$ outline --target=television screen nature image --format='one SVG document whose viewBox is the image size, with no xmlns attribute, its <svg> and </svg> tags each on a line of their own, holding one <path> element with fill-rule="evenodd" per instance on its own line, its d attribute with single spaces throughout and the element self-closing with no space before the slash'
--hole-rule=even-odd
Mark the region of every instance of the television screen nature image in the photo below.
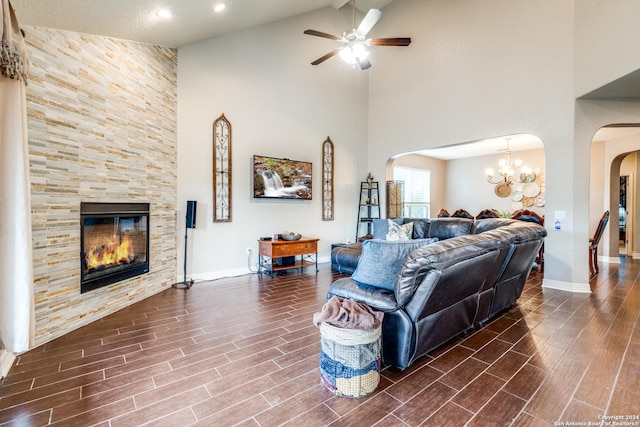
<svg viewBox="0 0 640 427">
<path fill-rule="evenodd" d="M 255 198 L 272 198 L 289 199 L 312 200 L 312 162 L 298 161 L 288 159 L 254 155 L 253 158 L 254 185 L 253 194 Z"/>
</svg>

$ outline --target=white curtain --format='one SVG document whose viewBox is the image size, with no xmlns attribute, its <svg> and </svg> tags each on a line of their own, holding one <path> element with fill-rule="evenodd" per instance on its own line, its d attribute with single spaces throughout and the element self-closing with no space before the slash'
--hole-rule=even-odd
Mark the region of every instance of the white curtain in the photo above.
<svg viewBox="0 0 640 427">
<path fill-rule="evenodd" d="M 6 349 L 13 353 L 24 352 L 33 346 L 34 336 L 34 288 L 33 284 L 30 191 L 26 105 L 26 78 L 28 67 L 24 39 L 9 0 L 2 0 L 2 8 L 0 59 L 0 337 Z"/>
</svg>

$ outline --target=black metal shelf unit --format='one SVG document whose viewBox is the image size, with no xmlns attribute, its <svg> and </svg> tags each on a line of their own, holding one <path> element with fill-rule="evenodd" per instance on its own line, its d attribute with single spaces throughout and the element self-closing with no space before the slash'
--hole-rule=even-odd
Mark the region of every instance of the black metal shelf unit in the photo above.
<svg viewBox="0 0 640 427">
<path fill-rule="evenodd" d="M 358 211 L 358 219 L 356 231 L 356 241 L 372 236 L 373 219 L 380 219 L 380 203 L 378 182 L 372 181 L 361 182 L 361 184 Z"/>
</svg>

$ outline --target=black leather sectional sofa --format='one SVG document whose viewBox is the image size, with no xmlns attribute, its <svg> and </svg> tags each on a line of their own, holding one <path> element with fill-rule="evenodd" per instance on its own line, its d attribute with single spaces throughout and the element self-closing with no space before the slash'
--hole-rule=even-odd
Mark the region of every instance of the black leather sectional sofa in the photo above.
<svg viewBox="0 0 640 427">
<path fill-rule="evenodd" d="M 420 247 L 396 263 L 401 266 L 381 283 L 372 284 L 354 280 L 368 275 L 356 272 L 355 276 L 340 278 L 331 285 L 326 299 L 334 295 L 359 301 L 385 313 L 383 324 L 383 362 L 404 370 L 417 359 L 462 333 L 480 326 L 495 315 L 508 308 L 518 299 L 546 234 L 545 228 L 534 223 L 515 220 L 494 218 L 475 221 L 463 218 L 439 218 L 429 220 L 403 219 L 402 222 L 414 222 L 413 237 L 417 239 L 436 238 L 440 240 Z M 369 251 L 357 256 L 358 245 L 351 248 L 350 259 L 332 253 L 332 263 L 343 272 L 366 264 L 364 258 L 374 256 L 377 245 L 373 243 L 362 243 Z M 356 255 L 356 266 L 352 265 Z M 376 277 L 370 283 L 380 280 Z"/>
</svg>

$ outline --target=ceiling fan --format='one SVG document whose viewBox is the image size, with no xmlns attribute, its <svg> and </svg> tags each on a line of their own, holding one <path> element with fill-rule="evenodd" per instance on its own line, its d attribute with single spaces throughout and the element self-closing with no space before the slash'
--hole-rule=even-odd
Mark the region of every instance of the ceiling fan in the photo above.
<svg viewBox="0 0 640 427">
<path fill-rule="evenodd" d="M 338 36 L 310 29 L 305 31 L 304 34 L 335 40 L 342 44 L 342 46 L 313 61 L 311 65 L 318 65 L 337 54 L 348 63 L 353 65 L 358 64 L 363 71 L 371 67 L 371 62 L 367 59 L 368 53 L 367 46 L 408 46 L 411 42 L 410 37 L 384 38 L 366 38 L 367 34 L 382 16 L 382 12 L 378 9 L 370 9 L 362 20 L 357 29 L 355 27 L 355 0 L 352 2 L 353 10 L 353 28 L 350 32 L 345 32 L 342 36 Z"/>
</svg>

